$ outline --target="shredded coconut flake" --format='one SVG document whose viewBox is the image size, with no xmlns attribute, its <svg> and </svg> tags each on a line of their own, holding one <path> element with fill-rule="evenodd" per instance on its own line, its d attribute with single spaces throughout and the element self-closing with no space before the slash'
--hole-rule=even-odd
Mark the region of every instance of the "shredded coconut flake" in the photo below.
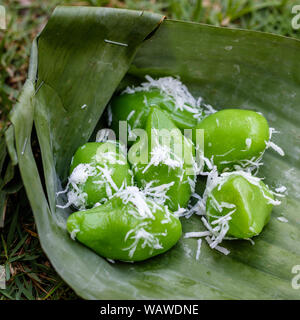
<svg viewBox="0 0 300 320">
<path fill-rule="evenodd" d="M 270 141 L 266 143 L 267 147 L 267 148 L 271 148 L 276 151 L 279 155 L 284 156 L 285 154 L 283 150 L 281 149 L 283 148 L 281 148 L 273 142 L 271 141 Z"/>
<path fill-rule="evenodd" d="M 127 188 L 123 190 L 119 190 L 116 194 L 116 196 L 121 198 L 124 204 L 131 203 L 136 207 L 139 214 L 142 218 L 148 218 L 155 219 L 155 218 L 147 202 L 146 195 L 142 192 L 140 191 L 138 187 L 134 186 L 128 186 Z"/>
<path fill-rule="evenodd" d="M 132 110 L 128 115 L 127 117 L 127 121 L 129 121 L 135 113 L 135 110 Z"/>
<path fill-rule="evenodd" d="M 156 186 L 152 186 L 155 181 L 151 181 L 145 185 L 143 192 L 146 196 L 151 198 L 152 199 L 157 203 L 160 205 L 164 205 L 164 204 L 169 198 L 166 194 L 170 188 L 171 187 L 176 183 L 173 181 L 167 184 L 164 184 Z"/>
<path fill-rule="evenodd" d="M 288 189 L 284 186 L 282 186 L 277 188 L 274 190 L 278 193 L 283 193 Z"/>
<path fill-rule="evenodd" d="M 284 223 L 287 223 L 288 221 L 289 220 L 284 217 L 282 215 L 281 217 L 277 217 L 278 220 Z"/>
<path fill-rule="evenodd" d="M 129 257 L 132 258 L 140 241 L 142 242 L 141 245 L 142 248 L 148 247 L 152 250 L 150 251 L 156 250 L 163 249 L 162 245 L 160 244 L 159 239 L 157 236 L 167 236 L 166 232 L 164 233 L 150 233 L 142 227 L 147 225 L 147 223 L 141 223 L 141 224 L 136 227 L 136 228 L 131 230 L 126 234 L 125 239 L 125 243 L 128 239 L 130 240 L 134 240 L 132 244 L 128 247 L 123 249 L 125 251 L 129 251 Z"/>
<path fill-rule="evenodd" d="M 79 229 L 76 229 L 72 230 L 72 232 L 70 234 L 71 239 L 74 240 L 76 239 L 76 234 L 81 231 Z"/>
<path fill-rule="evenodd" d="M 199 260 L 200 255 L 201 251 L 201 249 L 202 239 L 198 239 L 197 242 L 197 249 L 196 256 L 196 260 Z"/>
<path fill-rule="evenodd" d="M 192 114 L 194 118 L 200 121 L 206 116 L 217 111 L 211 106 L 203 103 L 202 97 L 195 99 L 191 94 L 186 86 L 180 81 L 179 77 L 176 78 L 172 77 L 162 77 L 154 80 L 151 76 L 147 75 L 146 74 L 145 78 L 148 82 L 142 82 L 140 86 L 136 87 L 127 87 L 122 93 L 132 94 L 138 92 L 149 91 L 153 89 L 158 89 L 161 94 L 165 96 L 167 100 L 173 101 L 177 110 L 186 111 Z M 148 103 L 146 98 L 145 104 L 149 104 Z"/>
<path fill-rule="evenodd" d="M 279 154 L 279 155 L 284 156 L 285 154 L 281 147 L 280 147 L 273 142 L 271 141 L 272 137 L 273 134 L 276 133 L 280 133 L 273 128 L 269 128 L 269 141 L 264 142 L 266 143 L 266 149 L 271 148 Z"/>
<path fill-rule="evenodd" d="M 246 144 L 247 149 L 250 149 L 252 143 L 252 139 L 251 138 L 247 138 L 245 142 Z"/>
<path fill-rule="evenodd" d="M 161 164 L 164 164 L 168 166 L 173 169 L 176 168 L 181 168 L 183 167 L 183 163 L 182 159 L 178 158 L 174 153 L 172 153 L 169 147 L 164 145 L 156 145 L 151 152 L 151 158 L 149 162 L 145 168 L 143 169 L 142 173 L 144 173 L 152 166 L 157 166 Z M 176 158 L 174 159 L 170 158 L 172 154 Z"/>
<path fill-rule="evenodd" d="M 211 235 L 211 232 L 209 231 L 205 231 L 201 232 L 189 232 L 185 234 L 184 238 L 199 238 Z"/>
</svg>

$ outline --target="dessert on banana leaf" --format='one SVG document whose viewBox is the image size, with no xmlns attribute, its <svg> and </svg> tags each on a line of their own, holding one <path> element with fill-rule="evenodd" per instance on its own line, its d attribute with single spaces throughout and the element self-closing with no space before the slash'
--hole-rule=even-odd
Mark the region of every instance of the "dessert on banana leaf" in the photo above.
<svg viewBox="0 0 300 320">
<path fill-rule="evenodd" d="M 207 230 L 187 233 L 185 237 L 198 237 L 197 259 L 200 253 L 201 240 L 203 236 L 210 247 L 228 255 L 228 250 L 219 244 L 224 240 L 237 239 L 249 239 L 260 234 L 270 218 L 273 205 L 279 205 L 280 201 L 275 198 L 283 195 L 272 191 L 257 175 L 265 150 L 270 147 L 283 155 L 282 149 L 270 141 L 274 128 L 269 128 L 268 123 L 263 115 L 254 111 L 239 109 L 227 109 L 219 111 L 204 103 L 201 97 L 196 99 L 178 79 L 167 77 L 156 79 L 146 76 L 147 81 L 136 87 L 129 87 L 120 94 L 112 98 L 108 108 L 109 122 L 122 141 L 126 138 L 127 151 L 121 142 L 109 140 L 104 134 L 102 142 L 89 142 L 78 149 L 73 158 L 70 168 L 70 175 L 67 187 L 67 206 L 73 205 L 80 210 L 71 214 L 66 225 L 72 237 L 108 259 L 127 261 L 141 261 L 166 252 L 174 246 L 181 236 L 181 228 L 180 217 L 188 218 L 194 214 L 200 215 L 199 221 Z M 195 192 L 197 176 L 200 180 L 207 179 L 205 191 L 201 194 Z M 126 137 L 119 132 L 119 122 L 127 122 L 128 132 Z M 198 140 L 199 134 L 204 139 L 201 145 Z M 190 200 L 196 198 L 196 202 Z"/>
</svg>

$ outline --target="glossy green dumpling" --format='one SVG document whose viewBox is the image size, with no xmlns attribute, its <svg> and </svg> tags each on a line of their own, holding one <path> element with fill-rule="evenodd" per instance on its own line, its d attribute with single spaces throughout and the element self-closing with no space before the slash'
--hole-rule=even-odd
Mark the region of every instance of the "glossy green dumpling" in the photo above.
<svg viewBox="0 0 300 320">
<path fill-rule="evenodd" d="M 249 174 L 236 172 L 226 177 L 222 177 L 220 181 L 209 194 L 207 199 L 206 206 L 207 215 L 208 219 L 211 224 L 216 220 L 229 214 L 231 218 L 229 221 L 229 229 L 226 236 L 244 239 L 250 238 L 259 234 L 260 234 L 264 227 L 269 221 L 274 201 L 273 195 L 265 184 L 258 178 L 254 177 Z"/>
<path fill-rule="evenodd" d="M 68 198 L 73 198 L 73 204 L 81 209 L 86 208 L 90 208 L 97 204 L 103 203 L 123 186 L 133 184 L 133 179 L 132 172 L 125 156 L 122 151 L 119 143 L 113 141 L 109 141 L 104 143 L 96 142 L 87 143 L 79 148 L 74 155 L 70 168 L 70 175 L 69 179 L 71 191 L 68 194 Z"/>
<path fill-rule="evenodd" d="M 181 109 L 176 107 L 173 99 L 169 96 L 160 92 L 158 89 L 154 89 L 147 91 L 139 91 L 132 93 L 124 93 L 113 98 L 111 102 L 112 120 L 112 128 L 115 132 L 119 132 L 119 121 L 128 121 L 129 129 L 141 128 L 145 128 L 146 120 L 152 107 L 156 107 L 167 112 L 172 120 L 179 129 L 193 129 L 197 124 L 199 119 L 194 117 L 195 114 L 190 112 L 188 109 Z"/>
<path fill-rule="evenodd" d="M 200 122 L 195 129 L 204 129 L 204 156 L 210 160 L 213 159 L 213 163 L 217 166 L 219 172 L 231 170 L 251 166 L 253 162 L 259 158 L 263 153 L 266 147 L 266 143 L 269 139 L 269 127 L 266 119 L 260 114 L 254 111 L 237 109 L 226 109 L 210 115 Z"/>
<path fill-rule="evenodd" d="M 137 187 L 130 187 L 115 195 L 106 203 L 98 207 L 85 211 L 79 211 L 70 215 L 67 222 L 67 228 L 70 233 L 72 238 L 77 240 L 93 250 L 100 255 L 110 259 L 126 261 L 141 261 L 165 252 L 175 245 L 179 239 L 182 232 L 180 220 L 176 217 L 165 207 L 159 206 L 140 192 Z"/>
<path fill-rule="evenodd" d="M 170 119 L 167 113 L 156 108 L 152 108 L 147 120 L 146 127 L 147 136 L 148 140 L 139 140 L 140 148 L 137 150 L 141 153 L 146 154 L 146 162 L 142 163 L 135 163 L 131 160 L 133 152 L 136 152 L 136 145 L 134 144 L 129 151 L 129 160 L 131 163 L 137 185 L 141 188 L 165 186 L 167 191 L 166 193 L 167 199 L 165 203 L 174 211 L 187 206 L 191 195 L 194 190 L 195 178 L 193 151 L 193 145 L 191 141 L 184 138 L 181 132 Z M 184 142 L 188 148 L 184 151 Z M 177 149 L 182 144 L 182 148 Z"/>
</svg>

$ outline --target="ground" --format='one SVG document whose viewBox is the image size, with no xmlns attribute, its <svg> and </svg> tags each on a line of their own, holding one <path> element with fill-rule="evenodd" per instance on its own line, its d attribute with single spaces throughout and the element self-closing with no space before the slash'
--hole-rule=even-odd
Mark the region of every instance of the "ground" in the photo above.
<svg viewBox="0 0 300 320">
<path fill-rule="evenodd" d="M 293 30 L 291 23 L 293 16 L 291 9 L 295 2 L 294 0 L 269 1 L 261 0 L 158 0 L 143 1 L 131 0 L 118 1 L 114 0 L 65 1 L 51 0 L 46 1 L 36 0 L 0 0 L 0 5 L 5 5 L 7 16 L 7 31 L 0 30 L 0 134 L 9 123 L 8 115 L 14 104 L 26 78 L 31 43 L 34 38 L 42 29 L 55 6 L 61 4 L 106 6 L 123 8 L 148 10 L 164 13 L 168 18 L 172 18 L 200 22 L 227 27 L 235 27 L 270 32 L 300 39 L 300 31 Z M 0 299 L 72 299 L 77 298 L 73 291 L 57 274 L 41 249 L 32 214 L 26 200 L 27 199 L 22 188 L 18 193 L 11 195 L 6 206 L 6 213 L 5 226 L 0 232 L 0 265 L 5 265 L 7 277 L 7 290 L 0 290 Z"/>
</svg>

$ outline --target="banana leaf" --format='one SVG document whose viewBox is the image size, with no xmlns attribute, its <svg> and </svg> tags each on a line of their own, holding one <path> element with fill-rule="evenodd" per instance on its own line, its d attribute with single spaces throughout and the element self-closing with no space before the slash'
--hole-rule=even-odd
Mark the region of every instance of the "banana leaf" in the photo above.
<svg viewBox="0 0 300 320">
<path fill-rule="evenodd" d="M 0 228 L 4 227 L 4 223 L 8 198 L 10 194 L 18 192 L 22 186 L 22 182 L 19 175 L 18 168 L 16 167 L 17 163 L 17 155 L 14 146 L 14 131 L 11 125 L 5 132 L 1 132 L 0 137 Z"/>
<path fill-rule="evenodd" d="M 143 12 L 104 8 L 74 7 L 57 7 L 44 30 L 33 43 L 29 74 L 21 95 L 11 115 L 17 159 L 24 185 L 32 207 L 42 247 L 59 275 L 83 298 L 90 299 L 300 299 L 300 291 L 292 288 L 293 266 L 300 263 L 300 94 L 300 41 L 264 33 L 215 27 L 200 24 L 164 19 L 160 15 Z M 275 136 L 275 142 L 283 147 L 286 155 L 281 157 L 271 150 L 267 150 L 260 176 L 266 176 L 265 182 L 274 187 L 285 185 L 289 191 L 281 206 L 273 210 L 272 219 L 261 235 L 255 238 L 255 246 L 246 241 L 228 241 L 223 245 L 232 251 L 227 257 L 203 244 L 199 261 L 195 259 L 197 244 L 195 239 L 181 239 L 177 245 L 167 253 L 144 262 L 132 264 L 117 262 L 112 264 L 69 237 L 66 230 L 66 220 L 71 210 L 56 208 L 57 201 L 56 194 L 65 184 L 72 155 L 79 146 L 88 141 L 96 127 L 106 126 L 100 119 L 109 100 L 116 90 L 128 83 L 141 81 L 146 74 L 156 77 L 170 75 L 180 77 L 194 95 L 202 97 L 216 108 L 245 108 L 263 112 L 270 124 L 282 133 Z M 198 231 L 204 229 L 198 216 L 182 220 L 183 232 Z M 42 166 L 32 151 L 32 131 L 36 129 L 41 155 Z M 288 219 L 288 223 L 282 223 L 276 218 L 283 215 Z"/>
</svg>

